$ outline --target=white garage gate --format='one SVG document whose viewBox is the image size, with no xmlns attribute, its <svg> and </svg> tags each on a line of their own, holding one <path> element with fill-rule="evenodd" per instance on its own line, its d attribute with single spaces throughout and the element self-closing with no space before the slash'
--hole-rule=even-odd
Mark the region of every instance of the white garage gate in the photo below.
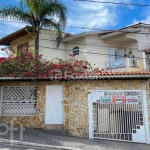
<svg viewBox="0 0 150 150">
<path fill-rule="evenodd" d="M 135 91 L 131 90 L 127 91 L 116 91 L 112 90 L 108 91 L 97 90 L 93 90 L 89 96 L 89 138 L 105 139 L 123 141 L 133 142 L 148 143 L 149 141 L 149 133 L 148 120 L 148 116 L 146 98 L 146 92 L 144 91 Z"/>
</svg>

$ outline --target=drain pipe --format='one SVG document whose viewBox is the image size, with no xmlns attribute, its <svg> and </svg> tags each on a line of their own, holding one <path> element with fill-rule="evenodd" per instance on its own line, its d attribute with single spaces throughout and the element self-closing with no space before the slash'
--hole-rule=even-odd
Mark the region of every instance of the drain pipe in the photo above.
<svg viewBox="0 0 150 150">
<path fill-rule="evenodd" d="M 85 40 L 85 45 L 86 57 L 86 61 L 88 61 L 88 55 L 87 57 L 88 51 L 88 43 L 86 37 L 86 31 L 84 36 Z"/>
</svg>

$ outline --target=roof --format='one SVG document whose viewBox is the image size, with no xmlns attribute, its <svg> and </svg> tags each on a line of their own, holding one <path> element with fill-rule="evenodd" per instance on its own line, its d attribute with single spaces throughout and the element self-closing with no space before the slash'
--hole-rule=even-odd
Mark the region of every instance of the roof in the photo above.
<svg viewBox="0 0 150 150">
<path fill-rule="evenodd" d="M 33 27 L 27 26 L 19 30 L 17 30 L 17 31 L 10 34 L 0 39 L 0 45 L 10 45 L 10 41 L 15 40 L 15 39 L 25 35 L 29 33 L 27 32 L 32 32 L 33 31 L 32 28 Z"/>
<path fill-rule="evenodd" d="M 78 34 L 68 37 L 63 40 L 65 42 L 76 39 L 77 38 L 78 38 L 88 35 L 100 34 L 104 34 L 112 32 L 112 31 L 107 30 L 101 31 L 103 30 L 99 31 L 95 31 L 85 32 Z"/>
<path fill-rule="evenodd" d="M 25 35 L 28 34 L 28 33 L 33 31 L 33 28 L 30 26 L 24 26 L 26 27 L 22 28 L 21 29 L 14 32 L 0 39 L 0 45 L 8 45 L 9 46 L 11 41 L 15 40 L 15 39 Z M 64 37 L 66 37 L 66 38 L 75 35 L 73 34 L 64 32 Z"/>
<path fill-rule="evenodd" d="M 140 26 L 143 27 L 150 27 L 150 24 L 147 24 L 140 22 L 139 23 L 130 25 L 126 27 L 118 29 L 120 30 L 127 29 L 128 28 L 132 28 L 130 27 L 135 28 Z"/>
<path fill-rule="evenodd" d="M 109 72 L 105 71 L 101 71 L 99 72 L 90 72 L 86 74 L 89 75 L 95 75 L 93 76 L 98 75 L 98 76 L 105 75 L 142 75 L 149 74 L 150 76 L 150 71 L 134 71 L 122 72 L 124 71 L 120 72 L 122 71 L 118 72 L 120 71 L 116 72 Z"/>
<path fill-rule="evenodd" d="M 108 79 L 130 79 L 128 80 L 133 79 L 150 79 L 150 71 L 145 71 L 129 72 L 111 72 L 101 71 L 103 72 L 100 72 L 96 73 L 98 72 L 92 73 L 94 72 L 88 73 L 87 74 L 83 76 L 83 75 L 70 78 L 69 79 L 70 80 L 91 80 Z M 0 81 L 9 80 L 9 81 L 12 80 L 34 80 L 37 78 L 35 77 L 15 77 L 17 78 L 11 77 L 0 77 Z M 50 79 L 46 77 L 47 78 L 38 78 L 38 80 L 50 80 Z M 61 78 L 63 79 L 58 78 L 58 80 L 69 80 L 67 79 L 65 79 Z M 55 80 L 57 80 L 55 76 L 54 79 Z"/>
<path fill-rule="evenodd" d="M 138 24 L 134 24 L 123 28 L 121 28 L 117 30 L 105 30 L 95 31 L 85 32 L 71 36 L 64 39 L 63 41 L 69 41 L 77 38 L 82 37 L 87 35 L 96 34 L 103 36 L 110 34 L 111 34 L 111 36 L 118 34 L 122 34 L 124 30 L 124 32 L 130 32 L 128 33 L 132 32 L 136 32 L 135 33 L 140 31 L 142 30 L 137 27 L 150 27 L 150 24 L 147 24 L 139 22 Z"/>
<path fill-rule="evenodd" d="M 139 27 L 150 27 L 150 24 L 141 23 L 140 21 L 140 23 L 131 25 L 123 28 L 121 28 L 117 30 L 106 30 L 94 31 L 84 32 L 79 34 L 73 35 L 75 34 L 65 33 L 64 37 L 65 37 L 63 41 L 65 42 L 81 37 L 88 35 L 91 35 L 96 34 L 104 36 L 109 34 L 109 33 L 113 35 L 114 32 L 118 32 L 116 33 L 115 34 L 119 33 L 117 34 L 119 34 L 123 31 L 127 32 L 126 31 L 125 29 L 127 29 L 128 32 L 132 32 L 128 30 L 128 28 L 132 28 L 131 29 Z M 25 35 L 29 33 L 27 32 L 32 32 L 33 30 L 31 26 L 27 26 L 23 28 L 6 36 L 1 39 L 0 40 L 0 45 L 10 45 L 10 42 L 15 39 Z M 135 30 L 134 32 L 136 32 Z"/>
</svg>

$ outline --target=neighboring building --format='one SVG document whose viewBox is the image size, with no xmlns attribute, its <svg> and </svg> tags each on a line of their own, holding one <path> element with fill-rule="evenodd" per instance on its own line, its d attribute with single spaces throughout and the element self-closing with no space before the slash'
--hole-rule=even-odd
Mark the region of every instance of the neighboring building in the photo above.
<svg viewBox="0 0 150 150">
<path fill-rule="evenodd" d="M 150 57 L 146 57 L 143 51 L 149 49 L 150 39 L 150 24 L 139 23 L 131 26 L 114 31 L 100 31 L 86 32 L 79 34 L 75 35 L 69 34 L 64 33 L 64 39 L 60 45 L 58 49 L 56 41 L 56 35 L 55 31 L 43 29 L 40 32 L 39 40 L 39 44 L 40 54 L 43 54 L 43 58 L 50 60 L 56 58 L 61 58 L 66 60 L 70 59 L 69 54 L 75 54 L 77 59 L 85 60 L 92 63 L 91 64 L 95 67 L 102 69 L 106 69 L 110 68 L 114 71 L 142 71 L 150 68 L 148 66 L 149 62 L 148 59 L 144 59 Z M 35 40 L 32 34 L 32 28 L 27 26 L 27 27 L 21 29 L 7 36 L 0 39 L 0 45 L 8 45 L 17 49 L 20 48 L 26 49 L 30 48 L 34 49 Z"/>
</svg>

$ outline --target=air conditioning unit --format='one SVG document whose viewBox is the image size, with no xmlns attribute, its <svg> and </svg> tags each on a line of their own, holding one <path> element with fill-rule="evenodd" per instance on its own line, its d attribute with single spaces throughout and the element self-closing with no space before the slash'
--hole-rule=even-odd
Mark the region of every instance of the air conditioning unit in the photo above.
<svg viewBox="0 0 150 150">
<path fill-rule="evenodd" d="M 130 58 L 129 62 L 131 67 L 138 67 L 138 60 L 134 58 Z"/>
</svg>

